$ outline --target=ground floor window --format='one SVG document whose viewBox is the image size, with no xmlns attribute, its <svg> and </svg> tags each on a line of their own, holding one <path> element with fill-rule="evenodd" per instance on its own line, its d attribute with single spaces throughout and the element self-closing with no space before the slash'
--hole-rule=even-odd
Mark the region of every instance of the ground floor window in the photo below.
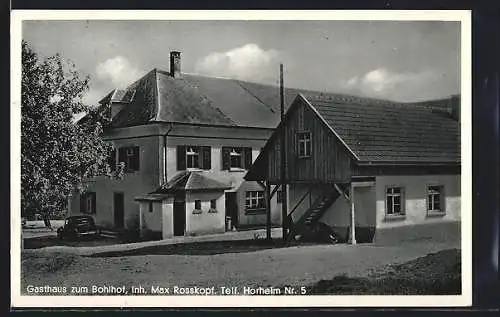
<svg viewBox="0 0 500 317">
<path fill-rule="evenodd" d="M 386 191 L 386 214 L 389 216 L 400 216 L 405 214 L 404 209 L 403 192 L 403 188 L 399 187 L 388 187 Z"/>
<path fill-rule="evenodd" d="M 94 192 L 86 192 L 81 194 L 80 205 L 80 209 L 81 213 L 90 214 L 96 214 L 96 193 Z"/>
<path fill-rule="evenodd" d="M 443 196 L 443 187 L 438 185 L 432 185 L 427 187 L 427 209 L 428 213 L 443 213 L 445 210 L 443 205 L 444 205 L 442 200 Z"/>
<path fill-rule="evenodd" d="M 245 208 L 247 213 L 254 213 L 265 212 L 265 206 L 264 191 L 247 191 L 246 194 L 245 204 Z"/>
<path fill-rule="evenodd" d="M 209 212 L 214 213 L 218 212 L 217 211 L 217 201 L 216 199 L 212 199 L 211 201 L 210 199 L 210 207 Z"/>
</svg>

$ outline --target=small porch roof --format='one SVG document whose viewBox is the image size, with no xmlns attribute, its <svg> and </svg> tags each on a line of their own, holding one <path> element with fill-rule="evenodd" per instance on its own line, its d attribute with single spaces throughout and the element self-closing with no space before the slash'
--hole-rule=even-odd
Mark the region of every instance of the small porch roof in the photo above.
<svg viewBox="0 0 500 317">
<path fill-rule="evenodd" d="M 206 175 L 202 172 L 188 171 L 182 171 L 176 175 L 169 181 L 161 185 L 159 188 L 152 192 L 145 195 L 136 197 L 135 200 L 142 200 L 155 201 L 162 200 L 168 197 L 172 197 L 175 192 L 184 191 L 223 191 L 232 188 L 232 186 L 224 181 L 215 179 Z"/>
</svg>

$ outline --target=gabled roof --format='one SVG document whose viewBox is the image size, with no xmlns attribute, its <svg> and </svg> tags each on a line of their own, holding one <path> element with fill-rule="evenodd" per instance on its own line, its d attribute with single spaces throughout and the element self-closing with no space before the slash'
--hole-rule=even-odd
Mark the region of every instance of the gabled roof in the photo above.
<svg viewBox="0 0 500 317">
<path fill-rule="evenodd" d="M 293 116 L 293 110 L 300 105 L 308 107 L 317 115 L 319 119 L 344 146 L 358 164 L 387 164 L 391 165 L 422 164 L 460 164 L 460 126 L 459 121 L 451 117 L 447 111 L 440 109 L 439 103 L 431 102 L 432 108 L 428 103 L 402 104 L 387 102 L 368 104 L 356 102 L 343 102 L 323 96 L 307 97 L 299 94 L 285 115 L 284 124 Z M 265 158 L 272 149 L 271 144 L 281 133 L 284 125 L 280 124 L 267 142 L 264 148 L 245 177 L 248 180 L 252 180 L 266 168 Z M 448 102 L 446 98 L 442 102 Z"/>
<path fill-rule="evenodd" d="M 113 102 L 126 103 L 125 107 L 112 119 L 111 127 L 119 127 L 148 124 L 154 122 L 172 122 L 268 128 L 275 129 L 280 120 L 280 99 L 278 86 L 261 84 L 232 79 L 187 74 L 183 74 L 179 77 L 172 77 L 169 72 L 154 69 L 123 90 L 114 90 L 101 100 L 102 104 Z M 394 104 L 389 101 L 299 89 L 285 87 L 285 107 L 287 108 L 293 99 L 300 93 L 306 96 L 321 96 L 343 103 L 351 103 L 371 105 L 378 104 Z"/>
<path fill-rule="evenodd" d="M 403 104 L 385 104 L 368 106 L 308 99 L 309 103 L 327 124 L 357 156 L 360 162 L 409 162 L 456 163 L 460 162 L 460 126 L 458 121 L 453 119 L 445 112 L 438 112 L 428 108 Z"/>
<path fill-rule="evenodd" d="M 180 190 L 188 190 L 192 191 L 203 190 L 219 190 L 230 189 L 231 185 L 222 182 L 209 177 L 200 172 L 186 171 L 182 171 L 176 175 L 169 181 L 161 186 L 155 191 L 152 194 L 168 193 Z"/>
</svg>

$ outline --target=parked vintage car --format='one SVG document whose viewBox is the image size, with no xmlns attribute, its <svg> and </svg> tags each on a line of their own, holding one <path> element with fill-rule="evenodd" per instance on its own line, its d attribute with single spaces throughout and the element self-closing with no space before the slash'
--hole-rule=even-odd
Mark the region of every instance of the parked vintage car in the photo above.
<svg viewBox="0 0 500 317">
<path fill-rule="evenodd" d="M 101 227 L 97 226 L 92 216 L 80 215 L 78 216 L 71 216 L 65 219 L 64 226 L 57 228 L 57 235 L 59 239 L 78 239 L 84 236 L 92 235 L 97 236 L 101 234 Z"/>
</svg>

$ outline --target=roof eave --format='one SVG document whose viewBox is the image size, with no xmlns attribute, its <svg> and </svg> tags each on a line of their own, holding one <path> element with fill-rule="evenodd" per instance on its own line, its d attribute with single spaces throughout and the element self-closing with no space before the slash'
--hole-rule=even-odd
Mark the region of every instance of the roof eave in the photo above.
<svg viewBox="0 0 500 317">
<path fill-rule="evenodd" d="M 460 166 L 461 164 L 460 162 L 456 162 L 450 161 L 446 162 L 432 161 L 360 161 L 356 163 L 359 166 Z"/>
</svg>

